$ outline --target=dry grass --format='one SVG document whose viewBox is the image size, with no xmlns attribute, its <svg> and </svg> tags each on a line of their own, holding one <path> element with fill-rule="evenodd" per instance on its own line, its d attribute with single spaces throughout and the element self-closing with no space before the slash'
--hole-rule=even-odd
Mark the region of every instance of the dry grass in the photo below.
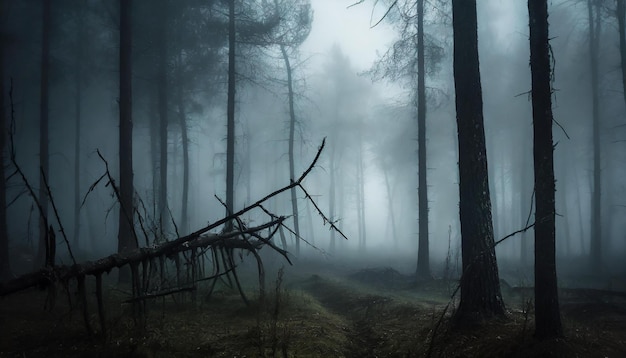
<svg viewBox="0 0 626 358">
<path fill-rule="evenodd" d="M 195 307 L 179 296 L 177 304 L 170 297 L 149 303 L 145 329 L 139 330 L 130 317 L 130 306 L 120 302 L 127 296 L 109 288 L 106 299 L 110 333 L 104 341 L 101 336 L 88 337 L 79 310 L 70 310 L 64 294 L 59 294 L 55 310 L 44 312 L 45 292 L 28 291 L 0 299 L 0 357 L 72 357 L 89 356 L 112 357 L 127 356 L 150 357 L 362 357 L 424 357 L 431 347 L 432 357 L 626 357 L 626 316 L 623 304 L 593 303 L 564 305 L 563 312 L 567 338 L 539 343 L 532 336 L 532 313 L 519 308 L 512 308 L 506 319 L 487 322 L 479 326 L 460 329 L 452 328 L 445 319 L 432 342 L 432 330 L 446 302 L 446 285 L 438 283 L 396 290 L 357 284 L 348 280 L 330 279 L 315 275 L 291 284 L 289 290 L 272 290 L 262 306 L 256 300 L 247 308 L 235 292 L 224 289 L 207 301 L 200 300 Z M 94 302 L 90 302 L 92 327 L 98 328 Z"/>
</svg>

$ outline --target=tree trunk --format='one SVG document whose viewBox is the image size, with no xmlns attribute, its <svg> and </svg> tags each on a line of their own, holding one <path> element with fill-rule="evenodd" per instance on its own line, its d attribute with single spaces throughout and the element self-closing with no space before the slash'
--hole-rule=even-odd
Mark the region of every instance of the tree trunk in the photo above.
<svg viewBox="0 0 626 358">
<path fill-rule="evenodd" d="M 6 181 L 4 164 L 5 162 L 5 153 L 7 122 L 7 111 L 5 107 L 5 93 L 4 70 L 4 41 L 0 38 L 0 281 L 7 280 L 11 275 L 10 265 L 9 246 L 6 210 Z M 0 0 L 0 13 L 6 15 L 5 2 Z M 4 33 L 4 25 L 0 23 L 0 33 Z"/>
<path fill-rule="evenodd" d="M 602 254 L 601 208 L 601 159 L 599 114 L 598 67 L 598 58 L 600 25 L 599 10 L 596 6 L 594 14 L 594 5 L 591 0 L 587 0 L 588 11 L 590 40 L 589 40 L 592 101 L 592 110 L 593 162 L 593 182 L 592 207 L 592 224 L 590 254 L 591 264 L 595 272 L 601 268 Z"/>
<path fill-rule="evenodd" d="M 179 123 L 181 132 L 181 136 L 183 157 L 183 181 L 181 209 L 181 217 L 179 226 L 181 229 L 181 235 L 186 235 L 189 229 L 188 208 L 189 186 L 189 146 L 188 131 L 184 106 L 182 90 L 183 83 L 182 74 L 182 60 L 179 52 L 179 61 L 178 86 L 177 95 Z"/>
<path fill-rule="evenodd" d="M 364 183 L 362 150 L 362 141 L 361 128 L 357 128 L 358 134 L 358 145 L 356 165 L 356 172 L 357 216 L 358 227 L 359 249 L 361 252 L 365 252 L 366 248 L 366 236 L 365 213 Z"/>
<path fill-rule="evenodd" d="M 417 0 L 417 20 L 418 24 L 417 39 L 417 61 L 418 65 L 417 102 L 418 138 L 418 205 L 419 217 L 418 252 L 416 274 L 419 279 L 426 279 L 431 278 L 429 259 L 429 225 L 427 185 L 426 140 L 426 105 L 425 82 L 424 34 L 424 0 Z"/>
<path fill-rule="evenodd" d="M 462 261 L 463 271 L 461 281 L 461 297 L 456 316 L 460 323 L 493 316 L 503 316 L 504 306 L 501 295 L 497 263 L 495 254 L 491 208 L 483 118 L 482 97 L 478 56 L 476 0 L 453 0 L 454 70 L 459 149 L 460 217 L 462 244 Z"/>
<path fill-rule="evenodd" d="M 522 150 L 522 172 L 520 173 L 521 181 L 520 193 L 522 193 L 521 198 L 521 223 L 522 223 L 521 227 L 525 227 L 530 224 L 529 219 L 529 213 L 532 209 L 532 203 L 531 198 L 534 198 L 534 191 L 529 192 L 528 194 L 527 189 L 530 185 L 528 175 L 530 171 L 528 155 L 526 150 Z M 520 262 L 523 269 L 526 269 L 529 265 L 529 245 L 528 234 L 522 231 L 520 241 Z"/>
<path fill-rule="evenodd" d="M 132 0 L 120 0 L 120 94 L 119 98 L 120 112 L 119 138 L 120 190 L 119 230 L 118 239 L 118 253 L 127 252 L 137 248 L 137 238 L 133 236 L 133 194 L 134 190 L 133 186 L 132 143 L 132 20 Z M 126 270 L 120 270 L 119 280 L 122 284 L 130 282 L 130 272 Z"/>
<path fill-rule="evenodd" d="M 617 0 L 617 4 L 616 15 L 618 21 L 619 41 L 620 59 L 622 75 L 623 98 L 626 105 L 626 4 L 625 0 Z"/>
<path fill-rule="evenodd" d="M 383 168 L 384 179 L 388 202 L 388 217 L 390 222 L 391 228 L 391 233 L 392 239 L 394 243 L 394 248 L 397 249 L 398 247 L 398 238 L 396 232 L 396 228 L 394 211 L 393 206 L 394 201 L 393 194 L 389 181 L 388 168 Z"/>
<path fill-rule="evenodd" d="M 335 161 L 336 151 L 335 149 L 336 145 L 335 140 L 337 135 L 333 135 L 333 139 L 331 143 L 330 142 L 331 148 L 329 170 L 330 179 L 329 192 L 329 220 L 334 221 L 336 220 L 336 207 L 335 209 L 336 201 L 336 174 Z M 329 251 L 332 255 L 335 253 L 336 243 L 336 237 L 335 230 L 330 230 L 330 242 Z"/>
<path fill-rule="evenodd" d="M 288 54 L 283 44 L 281 44 L 280 48 L 285 65 L 287 73 L 288 98 L 289 104 L 289 112 L 290 118 L 288 152 L 289 162 L 290 180 L 295 180 L 294 155 L 295 127 L 296 121 L 294 105 L 294 96 L 293 87 L 292 70 Z M 296 192 L 296 188 L 290 189 L 291 195 L 292 212 L 294 223 L 294 231 L 296 235 L 296 255 L 299 255 L 300 251 L 300 234 L 299 225 L 298 206 Z"/>
<path fill-rule="evenodd" d="M 48 180 L 48 159 L 49 153 L 48 124 L 49 76 L 50 58 L 49 58 L 51 18 L 51 0 L 44 0 L 42 11 L 42 34 L 41 69 L 40 92 L 40 134 L 39 151 L 40 159 L 39 163 L 40 169 L 40 178 L 38 198 L 43 211 L 40 215 L 39 226 L 39 241 L 37 258 L 34 263 L 36 268 L 40 267 L 45 261 L 46 249 L 46 244 L 48 232 L 47 222 L 48 208 L 48 198 L 45 185 L 43 179 Z"/>
<path fill-rule="evenodd" d="M 79 8 L 77 18 L 78 23 L 76 37 L 76 50 L 74 67 L 75 73 L 75 111 L 74 116 L 75 122 L 74 155 L 74 195 L 73 228 L 73 239 L 72 248 L 77 252 L 80 248 L 79 236 L 80 224 L 80 149 L 81 127 L 82 84 L 82 71 L 84 31 L 83 11 L 81 3 L 78 3 Z"/>
<path fill-rule="evenodd" d="M 167 63 L 167 0 L 163 0 L 158 10 L 160 18 L 159 25 L 159 31 L 157 39 L 158 43 L 158 92 L 159 124 L 159 145 L 160 153 L 159 157 L 160 161 L 159 172 L 160 181 L 158 206 L 159 224 L 159 233 L 162 239 L 168 227 L 167 222 L 169 221 L 168 212 L 167 189 L 168 151 L 168 102 Z"/>
<path fill-rule="evenodd" d="M 226 216 L 230 215 L 234 209 L 234 172 L 235 150 L 235 69 L 235 0 L 229 0 L 229 26 L 228 49 L 229 60 L 228 63 L 228 83 L 227 116 L 227 147 L 226 194 Z M 231 231 L 233 226 L 232 222 L 228 222 L 225 227 L 225 231 Z"/>
<path fill-rule="evenodd" d="M 530 62 L 532 78 L 532 98 L 533 112 L 535 191 L 536 189 L 535 220 L 535 336 L 540 339 L 556 338 L 562 335 L 562 330 L 559 307 L 556 270 L 555 245 L 555 180 L 554 175 L 552 125 L 553 120 L 551 104 L 551 83 L 550 50 L 548 34 L 548 13 L 547 0 L 529 0 L 528 4 L 530 28 Z"/>
</svg>

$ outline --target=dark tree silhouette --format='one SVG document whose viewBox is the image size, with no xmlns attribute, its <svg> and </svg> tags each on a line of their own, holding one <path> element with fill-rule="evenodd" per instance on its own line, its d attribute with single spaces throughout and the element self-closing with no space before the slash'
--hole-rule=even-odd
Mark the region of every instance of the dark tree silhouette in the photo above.
<svg viewBox="0 0 626 358">
<path fill-rule="evenodd" d="M 4 33 L 3 23 L 0 23 L 0 280 L 6 280 L 10 275 L 10 262 L 7 224 L 6 195 L 6 181 L 4 164 L 5 152 L 7 113 L 5 106 L 5 91 L 4 68 L 4 48 L 5 46 L 4 39 L 1 37 Z M 0 0 L 0 14 L 6 14 L 5 1 Z"/>
<path fill-rule="evenodd" d="M 429 260 L 429 227 L 427 178 L 426 131 L 426 101 L 425 78 L 424 34 L 424 0 L 417 0 L 417 104 L 418 138 L 418 204 L 419 218 L 418 251 L 416 275 L 421 279 L 426 279 L 431 277 Z"/>
<path fill-rule="evenodd" d="M 120 0 L 120 42 L 119 63 L 120 69 L 119 116 L 119 148 L 120 182 L 119 186 L 120 196 L 118 245 L 118 253 L 126 252 L 137 248 L 137 241 L 133 234 L 133 191 L 132 132 L 133 128 L 132 117 L 132 0 Z M 120 270 L 119 282 L 128 282 L 130 278 L 130 272 L 126 270 Z"/>
<path fill-rule="evenodd" d="M 232 214 L 234 209 L 234 186 L 235 144 L 235 76 L 235 45 L 236 34 L 235 19 L 235 0 L 229 0 L 228 4 L 229 8 L 228 42 L 228 70 L 227 113 L 227 153 L 226 157 L 227 161 L 226 176 L 226 216 Z M 227 222 L 225 227 L 226 231 L 232 230 L 232 222 Z"/>
<path fill-rule="evenodd" d="M 494 245 L 493 232 L 483 118 L 483 109 L 477 41 L 477 17 L 475 0 L 453 0 L 454 72 L 458 134 L 459 158 L 460 216 L 462 243 L 462 258 L 461 299 L 456 315 L 459 322 L 495 316 L 504 315 L 504 305 L 502 300 Z"/>
<path fill-rule="evenodd" d="M 168 35 L 167 31 L 168 27 L 168 18 L 169 16 L 168 9 L 169 0 L 162 0 L 157 4 L 158 20 L 156 35 L 156 42 L 158 43 L 157 96 L 159 119 L 159 177 L 158 222 L 161 236 L 164 233 L 168 219 L 167 183 L 168 159 L 168 100 L 169 96 L 168 87 Z"/>
<path fill-rule="evenodd" d="M 39 241 L 37 259 L 34 264 L 38 268 L 44 262 L 46 255 L 47 240 L 48 230 L 46 222 L 48 207 L 48 198 L 44 181 L 48 179 L 49 164 L 48 157 L 49 146 L 48 131 L 49 114 L 48 110 L 49 94 L 50 43 L 51 15 L 51 0 L 43 0 L 42 5 L 41 60 L 40 67 L 41 71 L 40 88 L 40 107 L 39 128 L 40 132 L 39 143 L 39 154 L 40 178 L 38 199 L 42 209 L 39 222 Z"/>
<path fill-rule="evenodd" d="M 599 92 L 599 76 L 598 72 L 599 40 L 601 19 L 599 6 L 592 0 L 587 0 L 589 27 L 589 48 L 592 98 L 592 119 L 593 165 L 593 182 L 592 205 L 592 222 L 590 252 L 591 263 L 593 268 L 597 270 L 601 267 L 602 253 L 601 205 L 601 154 L 600 133 Z"/>
<path fill-rule="evenodd" d="M 557 286 L 555 251 L 555 180 L 554 175 L 552 125 L 553 119 L 551 97 L 552 93 L 550 80 L 551 76 L 547 0 L 528 0 L 530 36 L 530 61 L 532 80 L 532 97 L 534 141 L 534 163 L 536 200 L 535 221 L 535 311 L 536 337 L 542 339 L 557 337 L 562 335 Z"/>
</svg>

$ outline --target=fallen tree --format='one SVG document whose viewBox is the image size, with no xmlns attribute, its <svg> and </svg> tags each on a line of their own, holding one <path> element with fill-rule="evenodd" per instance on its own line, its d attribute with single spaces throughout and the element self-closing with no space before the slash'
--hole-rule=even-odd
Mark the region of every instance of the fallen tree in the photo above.
<svg viewBox="0 0 626 358">
<path fill-rule="evenodd" d="M 150 247 L 144 247 L 126 252 L 113 254 L 95 261 L 89 261 L 67 265 L 51 265 L 0 284 L 0 297 L 33 287 L 48 288 L 53 294 L 55 285 L 59 283 L 67 286 L 71 280 L 76 280 L 79 300 L 83 309 L 84 321 L 89 334 L 93 333 L 89 320 L 85 282 L 87 276 L 95 276 L 97 306 L 102 335 L 106 334 L 106 324 L 102 291 L 102 273 L 109 273 L 112 269 L 129 266 L 131 270 L 132 297 L 125 302 L 133 303 L 133 311 L 136 318 L 142 318 L 146 300 L 182 292 L 192 292 L 192 300 L 195 301 L 196 284 L 201 281 L 211 281 L 209 293 L 213 290 L 218 279 L 223 276 L 232 277 L 244 301 L 248 301 L 239 283 L 233 251 L 238 248 L 252 254 L 256 259 L 258 270 L 260 300 L 264 299 L 265 279 L 263 264 L 258 251 L 263 247 L 267 246 L 281 255 L 291 264 L 287 251 L 274 245 L 272 241 L 275 234 L 284 228 L 293 233 L 291 229 L 284 224 L 286 217 L 273 214 L 263 207 L 264 202 L 293 188 L 299 188 L 313 205 L 326 224 L 346 238 L 330 219 L 326 217 L 303 186 L 302 182 L 315 166 L 325 146 L 325 139 L 320 146 L 315 157 L 309 166 L 298 179 L 264 197 L 252 204 L 188 235 Z M 260 209 L 269 216 L 268 222 L 255 227 L 246 227 L 241 219 L 242 215 L 254 209 Z M 176 265 L 176 285 L 172 287 L 163 287 L 166 281 L 165 264 L 166 259 L 173 260 Z M 213 272 L 208 276 L 199 275 L 199 258 L 208 253 L 212 254 Z M 187 282 L 183 283 L 180 277 L 180 253 L 187 261 Z M 228 222 L 235 222 L 233 231 L 216 233 L 210 232 Z M 108 170 L 103 177 L 108 176 L 111 186 L 116 189 Z M 152 280 L 156 278 L 159 283 L 150 288 Z M 295 239 L 307 241 L 299 236 Z"/>
</svg>

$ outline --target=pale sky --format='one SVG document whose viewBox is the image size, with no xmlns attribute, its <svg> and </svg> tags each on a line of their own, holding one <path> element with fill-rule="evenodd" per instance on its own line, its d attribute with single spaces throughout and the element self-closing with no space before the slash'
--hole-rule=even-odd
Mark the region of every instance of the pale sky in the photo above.
<svg viewBox="0 0 626 358">
<path fill-rule="evenodd" d="M 317 54 L 312 60 L 313 66 L 324 62 L 324 58 L 333 44 L 337 43 L 350 58 L 353 65 L 359 72 L 368 69 L 377 57 L 376 51 L 383 52 L 393 42 L 394 34 L 387 24 L 383 23 L 370 30 L 370 20 L 372 9 L 372 3 L 368 1 L 348 9 L 349 5 L 353 4 L 356 0 L 311 0 L 314 12 L 314 19 L 311 34 L 301 48 L 304 54 Z M 375 19 L 380 19 L 382 8 L 374 15 Z"/>
</svg>

